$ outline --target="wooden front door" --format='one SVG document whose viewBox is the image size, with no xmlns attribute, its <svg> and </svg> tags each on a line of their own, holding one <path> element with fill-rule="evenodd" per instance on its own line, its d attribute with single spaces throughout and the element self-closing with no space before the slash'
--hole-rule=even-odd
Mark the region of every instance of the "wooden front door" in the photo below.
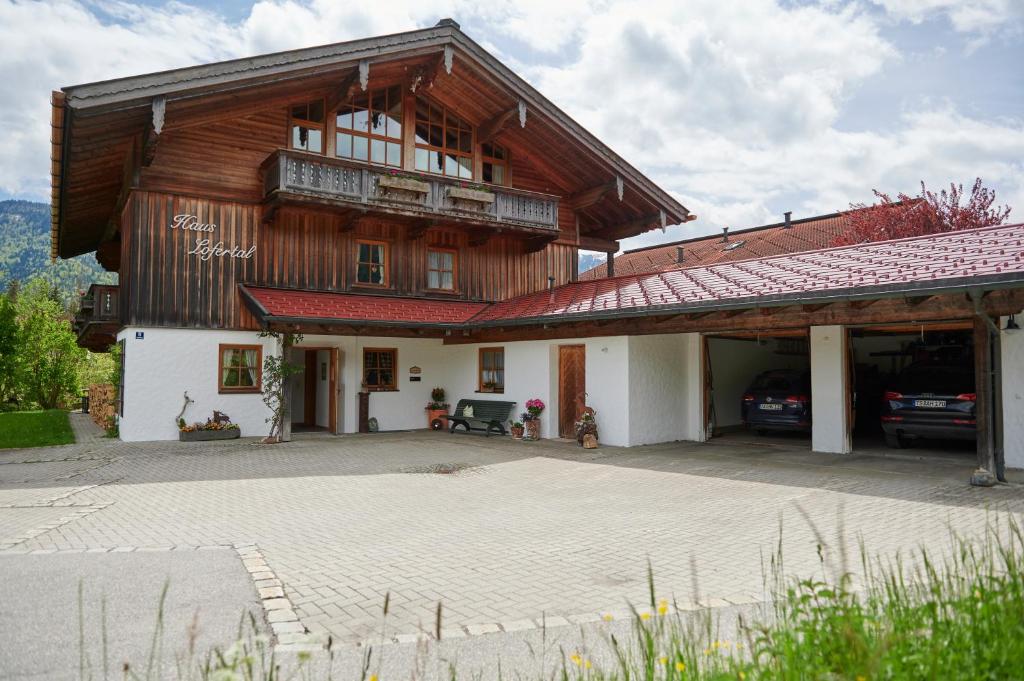
<svg viewBox="0 0 1024 681">
<path fill-rule="evenodd" d="M 318 373 L 317 372 L 317 351 L 306 350 L 304 353 L 305 359 L 304 386 L 304 425 L 311 427 L 316 425 L 317 403 L 316 405 Z"/>
<path fill-rule="evenodd" d="M 585 405 L 586 388 L 585 383 L 585 345 L 565 345 L 559 347 L 559 435 L 564 438 L 575 438 L 574 424 L 579 417 Z"/>
</svg>

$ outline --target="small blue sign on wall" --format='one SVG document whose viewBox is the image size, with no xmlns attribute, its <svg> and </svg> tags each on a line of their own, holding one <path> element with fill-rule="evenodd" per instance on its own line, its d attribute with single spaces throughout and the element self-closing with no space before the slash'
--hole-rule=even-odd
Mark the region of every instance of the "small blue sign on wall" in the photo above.
<svg viewBox="0 0 1024 681">
<path fill-rule="evenodd" d="M 144 332 L 142 331 L 136 331 L 135 334 L 135 339 L 138 340 L 143 340 L 144 338 Z"/>
</svg>

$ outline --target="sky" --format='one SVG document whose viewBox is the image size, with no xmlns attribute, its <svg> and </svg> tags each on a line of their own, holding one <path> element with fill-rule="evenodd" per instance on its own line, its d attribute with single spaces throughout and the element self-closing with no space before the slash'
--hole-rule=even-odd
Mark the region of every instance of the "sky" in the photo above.
<svg viewBox="0 0 1024 681">
<path fill-rule="evenodd" d="M 997 202 L 1016 207 L 1010 220 L 1024 218 L 1024 0 L 678 0 L 674 1 L 550 0 L 463 0 L 344 3 L 335 0 L 192 2 L 0 1 L 0 197 L 49 201 L 49 92 L 62 86 L 430 26 L 450 16 L 473 38 L 699 216 L 696 221 L 623 241 L 625 248 L 780 221 L 785 210 L 797 218 L 843 210 L 852 203 L 873 201 L 872 190 L 918 194 L 922 180 L 933 190 L 954 182 L 969 185 L 979 176 L 997 193 Z"/>
</svg>

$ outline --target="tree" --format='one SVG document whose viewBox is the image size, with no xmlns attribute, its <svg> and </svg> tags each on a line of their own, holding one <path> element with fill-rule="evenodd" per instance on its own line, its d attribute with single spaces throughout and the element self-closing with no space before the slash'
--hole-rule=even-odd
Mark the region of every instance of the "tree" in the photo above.
<svg viewBox="0 0 1024 681">
<path fill-rule="evenodd" d="M 79 386 L 79 367 L 85 359 L 86 350 L 77 346 L 76 337 L 71 328 L 70 322 L 61 302 L 59 290 L 45 281 L 36 279 L 30 282 L 20 291 L 15 305 L 20 343 L 17 371 L 17 379 L 26 397 L 45 409 L 57 408 L 77 393 Z"/>
<path fill-rule="evenodd" d="M 950 188 L 936 193 L 928 190 L 922 181 L 920 195 L 915 198 L 901 192 L 895 201 L 887 194 L 873 190 L 879 202 L 869 206 L 865 204 L 851 204 L 851 212 L 847 214 L 848 228 L 833 241 L 833 246 L 840 246 L 992 226 L 1004 224 L 1012 209 L 1006 206 L 993 207 L 996 192 L 982 186 L 982 178 L 977 178 L 965 202 L 961 205 L 965 197 L 963 185 L 950 184 Z"/>
<path fill-rule="evenodd" d="M 8 289 L 7 293 L 0 297 L 0 403 L 6 403 L 16 398 L 17 376 L 17 367 L 20 354 L 20 339 L 15 302 L 17 294 L 17 286 L 12 284 Z"/>
<path fill-rule="evenodd" d="M 265 420 L 271 426 L 266 442 L 279 442 L 286 438 L 285 425 L 288 417 L 286 390 L 291 376 L 302 371 L 301 367 L 287 361 L 288 352 L 291 347 L 302 339 L 301 334 L 285 333 L 281 334 L 271 331 L 261 332 L 261 337 L 270 337 L 280 340 L 281 355 L 269 354 L 264 360 L 262 379 L 262 398 L 272 415 Z"/>
</svg>

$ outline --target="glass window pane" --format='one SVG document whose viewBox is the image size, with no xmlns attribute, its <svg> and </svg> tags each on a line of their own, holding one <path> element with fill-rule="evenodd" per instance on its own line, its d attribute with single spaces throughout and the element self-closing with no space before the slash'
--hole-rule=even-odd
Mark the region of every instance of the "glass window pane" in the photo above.
<svg viewBox="0 0 1024 681">
<path fill-rule="evenodd" d="M 454 290 L 453 279 L 453 274 L 450 270 L 442 274 L 441 279 L 441 283 L 440 288 L 447 290 Z"/>
<path fill-rule="evenodd" d="M 416 101 L 416 117 L 417 121 L 429 122 L 429 109 L 428 105 L 424 100 L 417 98 Z"/>
<path fill-rule="evenodd" d="M 468 157 L 458 157 L 459 169 L 459 178 L 470 179 L 473 177 L 472 168 L 472 159 Z"/>
<path fill-rule="evenodd" d="M 304 103 L 302 104 L 297 104 L 292 106 L 291 111 L 291 117 L 295 119 L 306 120 L 307 114 L 308 105 Z"/>
<path fill-rule="evenodd" d="M 309 134 L 309 150 L 313 152 L 320 153 L 323 151 L 323 134 L 321 130 L 317 129 L 310 129 Z"/>
<path fill-rule="evenodd" d="M 425 149 L 417 148 L 415 154 L 415 169 L 421 171 L 429 171 L 429 152 Z"/>
<path fill-rule="evenodd" d="M 360 243 L 358 245 L 358 256 L 357 258 L 358 262 L 368 262 L 371 246 L 370 244 Z"/>
<path fill-rule="evenodd" d="M 451 150 L 455 150 L 459 148 L 459 135 L 458 131 L 448 127 L 445 132 L 445 146 Z"/>
<path fill-rule="evenodd" d="M 383 386 L 389 387 L 394 384 L 393 377 L 393 372 L 388 370 L 380 370 L 380 385 Z"/>
<path fill-rule="evenodd" d="M 336 155 L 345 158 L 352 158 L 352 135 L 345 133 L 338 133 L 336 136 Z"/>
<path fill-rule="evenodd" d="M 369 113 L 365 108 L 359 107 L 353 107 L 353 120 L 352 129 L 363 132 L 368 132 Z"/>
<path fill-rule="evenodd" d="M 459 133 L 459 151 L 467 153 L 472 153 L 472 133 L 469 131 L 463 131 Z"/>
<path fill-rule="evenodd" d="M 445 174 L 450 176 L 457 177 L 459 174 L 459 160 L 456 156 L 448 154 L 449 155 L 445 155 Z"/>
<path fill-rule="evenodd" d="M 435 252 L 438 256 L 438 261 L 441 269 L 446 270 L 451 270 L 452 268 L 453 253 L 441 251 L 442 252 Z"/>
<path fill-rule="evenodd" d="M 379 376 L 377 370 L 373 369 L 368 369 L 366 372 L 366 382 L 368 386 L 375 386 L 379 385 Z"/>
<path fill-rule="evenodd" d="M 308 129 L 298 125 L 293 125 L 292 128 L 291 143 L 291 147 L 295 149 L 308 149 Z"/>
<path fill-rule="evenodd" d="M 371 152 L 370 159 L 372 163 L 384 164 L 385 160 L 385 143 L 383 140 L 373 139 L 371 142 Z"/>
<path fill-rule="evenodd" d="M 440 257 L 442 253 L 438 251 L 428 251 L 428 269 L 440 269 Z"/>
<path fill-rule="evenodd" d="M 428 288 L 437 289 L 441 288 L 440 281 L 440 273 L 435 270 L 429 270 L 428 273 Z"/>
<path fill-rule="evenodd" d="M 387 113 L 387 136 L 396 139 L 401 139 L 402 117 L 402 107 L 401 96 L 397 87 L 390 90 L 388 95 L 389 107 Z"/>
<path fill-rule="evenodd" d="M 500 165 L 494 165 L 492 172 L 492 178 L 493 179 L 489 180 L 495 184 L 503 185 L 506 183 L 505 178 L 505 168 Z"/>
<path fill-rule="evenodd" d="M 440 107 L 433 105 L 429 105 L 429 111 L 430 119 L 431 123 L 439 124 L 443 124 L 443 111 Z"/>
<path fill-rule="evenodd" d="M 373 245 L 371 249 L 370 258 L 370 262 L 375 263 L 382 263 L 384 254 L 384 246 L 380 245 Z"/>
<path fill-rule="evenodd" d="M 494 157 L 494 148 L 492 144 L 488 143 L 481 144 L 482 155 L 486 157 Z"/>
<path fill-rule="evenodd" d="M 309 103 L 309 121 L 319 123 L 323 123 L 324 119 L 324 104 L 323 100 L 316 100 Z"/>
<path fill-rule="evenodd" d="M 416 144 L 427 144 L 428 140 L 428 125 L 424 123 L 417 123 L 415 128 Z"/>
<path fill-rule="evenodd" d="M 443 143 L 442 127 L 439 125 L 431 125 L 429 129 L 429 134 L 428 143 L 433 146 L 441 147 Z"/>
<path fill-rule="evenodd" d="M 387 143 L 387 148 L 386 155 L 387 153 L 386 163 L 389 165 L 399 167 L 401 166 L 401 145 L 394 143 Z"/>
<path fill-rule="evenodd" d="M 430 151 L 430 158 L 429 171 L 434 173 L 443 174 L 444 167 L 443 162 L 443 154 L 438 151 Z"/>
<path fill-rule="evenodd" d="M 374 134 L 384 136 L 386 131 L 386 115 L 384 111 L 374 110 L 371 119 L 371 132 Z"/>
<path fill-rule="evenodd" d="M 340 129 L 352 129 L 353 117 L 350 107 L 344 104 L 342 108 L 338 113 L 336 117 L 336 126 Z"/>
<path fill-rule="evenodd" d="M 482 163 L 482 181 L 485 182 L 490 183 L 494 182 L 493 164 L 486 161 Z"/>
<path fill-rule="evenodd" d="M 375 367 L 377 364 L 377 352 L 367 351 L 364 354 L 364 367 Z"/>
<path fill-rule="evenodd" d="M 353 138 L 353 158 L 364 161 L 368 160 L 368 139 L 364 137 L 359 137 L 357 136 Z"/>
<path fill-rule="evenodd" d="M 392 368 L 394 364 L 394 354 L 390 352 L 382 352 L 379 354 L 380 360 L 380 368 Z"/>
</svg>

